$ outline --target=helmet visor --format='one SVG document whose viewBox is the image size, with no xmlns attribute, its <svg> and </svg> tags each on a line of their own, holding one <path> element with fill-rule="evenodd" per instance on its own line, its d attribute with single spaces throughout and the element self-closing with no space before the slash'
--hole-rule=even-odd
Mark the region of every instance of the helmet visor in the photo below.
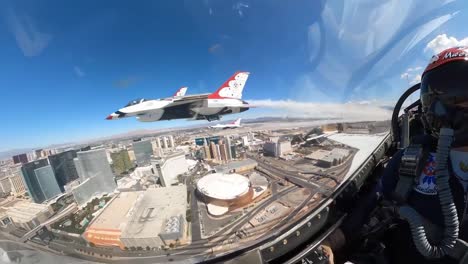
<svg viewBox="0 0 468 264">
<path fill-rule="evenodd" d="M 443 66 L 433 71 L 426 73 L 423 78 L 421 84 L 421 102 L 423 107 L 430 107 L 436 101 L 438 101 L 444 105 L 448 110 L 453 109 L 460 109 L 460 110 L 468 108 L 468 61 L 456 61 Z"/>
</svg>

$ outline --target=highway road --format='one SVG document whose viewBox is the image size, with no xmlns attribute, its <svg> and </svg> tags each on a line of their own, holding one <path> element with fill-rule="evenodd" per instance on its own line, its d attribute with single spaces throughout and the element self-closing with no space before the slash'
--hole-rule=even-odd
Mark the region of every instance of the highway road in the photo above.
<svg viewBox="0 0 468 264">
<path fill-rule="evenodd" d="M 293 183 L 302 187 L 311 189 L 316 190 L 326 196 L 330 195 L 336 190 L 322 183 L 312 182 L 311 177 L 305 177 L 297 172 L 290 171 L 279 168 L 267 163 L 260 158 L 254 155 L 248 155 L 249 158 L 253 159 L 258 162 L 259 167 L 265 170 L 269 171 L 286 179 Z M 331 169 L 327 171 L 327 174 L 309 173 L 319 177 L 328 178 L 334 180 L 337 184 L 339 178 L 343 178 L 345 173 L 349 170 L 352 162 L 352 158 L 350 157 L 341 165 Z M 331 172 L 335 172 L 334 176 L 329 175 Z M 302 173 L 310 174 L 306 172 Z"/>
<path fill-rule="evenodd" d="M 313 190 L 317 190 L 317 191 L 322 193 L 327 194 L 327 191 L 331 191 L 330 188 L 322 184 L 310 182 L 305 178 L 295 173 L 278 168 L 266 163 L 262 160 L 253 155 L 248 155 L 248 157 L 257 161 L 259 167 L 274 174 L 283 178 L 299 186 Z"/>
<path fill-rule="evenodd" d="M 77 204 L 73 203 L 66 208 L 51 218 L 37 226 L 33 229 L 28 232 L 21 238 L 21 242 L 24 242 L 30 239 L 34 236 L 35 236 L 38 231 L 45 226 L 49 225 L 59 220 L 68 215 L 74 211 L 78 210 Z"/>
<path fill-rule="evenodd" d="M 200 216 L 199 211 L 197 198 L 195 194 L 195 190 L 193 186 L 190 184 L 189 191 L 190 189 L 191 201 L 191 227 L 192 241 L 197 241 L 201 240 Z"/>
<path fill-rule="evenodd" d="M 197 241 L 197 240 L 201 240 L 201 234 L 200 219 L 197 199 L 195 193 L 195 188 L 196 188 L 192 182 L 193 182 L 194 177 L 196 174 L 204 168 L 199 164 L 197 164 L 197 166 L 192 172 L 189 176 L 186 177 L 185 182 L 186 185 L 190 196 L 190 202 L 191 220 L 190 225 L 191 223 L 191 230 L 192 240 Z"/>
<path fill-rule="evenodd" d="M 263 210 L 272 203 L 278 200 L 282 196 L 297 189 L 297 186 L 291 186 L 281 191 L 267 199 L 263 201 L 258 205 L 251 211 L 242 216 L 230 225 L 226 226 L 222 230 L 218 231 L 216 235 L 208 239 L 211 242 L 222 241 L 228 239 L 230 236 L 235 235 L 235 232 L 231 232 L 234 230 L 237 231 L 241 229 L 247 222 L 251 220 L 251 218 L 257 214 L 262 210 Z"/>
<path fill-rule="evenodd" d="M 24 243 L 1 239 L 0 242 L 0 263 L 31 263 L 42 264 L 65 263 L 63 264 L 94 263 L 85 260 L 73 258 L 68 256 L 64 256 L 56 255 L 51 253 L 36 249 Z"/>
<path fill-rule="evenodd" d="M 69 242 L 56 240 L 51 242 L 49 247 L 57 251 L 74 257 L 78 257 L 83 259 L 101 262 L 134 263 L 166 263 L 172 261 L 186 260 L 194 256 L 203 256 L 210 253 L 212 245 L 200 245 L 192 247 L 187 247 L 168 250 L 150 251 L 122 251 L 105 248 L 93 247 L 92 248 L 71 242 Z"/>
</svg>

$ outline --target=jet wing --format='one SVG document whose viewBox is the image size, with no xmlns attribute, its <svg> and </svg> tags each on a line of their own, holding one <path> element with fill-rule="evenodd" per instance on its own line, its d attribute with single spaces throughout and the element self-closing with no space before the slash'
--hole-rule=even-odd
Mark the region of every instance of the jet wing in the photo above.
<svg viewBox="0 0 468 264">
<path fill-rule="evenodd" d="M 197 100 L 202 100 L 207 99 L 209 94 L 200 94 L 198 95 L 194 95 L 182 96 L 175 98 L 174 97 L 174 102 L 185 102 Z"/>
<path fill-rule="evenodd" d="M 202 96 L 183 96 L 185 97 L 171 99 L 171 102 L 162 108 L 163 112 L 162 116 L 159 120 L 185 119 L 199 118 L 198 120 L 205 119 L 204 117 L 200 117 L 195 113 L 191 110 L 195 107 L 203 105 L 203 98 L 207 98 Z"/>
</svg>

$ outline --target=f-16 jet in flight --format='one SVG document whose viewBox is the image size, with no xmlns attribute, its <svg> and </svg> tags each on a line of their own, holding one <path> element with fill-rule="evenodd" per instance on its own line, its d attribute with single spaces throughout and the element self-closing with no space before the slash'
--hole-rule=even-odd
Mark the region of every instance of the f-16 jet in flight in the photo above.
<svg viewBox="0 0 468 264">
<path fill-rule="evenodd" d="M 247 111 L 250 107 L 248 103 L 242 100 L 242 92 L 250 72 L 236 72 L 213 93 L 209 94 L 185 95 L 187 87 L 182 87 L 171 97 L 159 99 L 138 99 L 130 101 L 126 106 L 109 115 L 106 119 L 111 120 L 134 116 L 138 121 L 145 122 L 150 122 L 163 120 L 182 119 L 202 120 L 205 119 L 209 121 L 218 120 L 224 115 L 232 114 Z"/>
<path fill-rule="evenodd" d="M 240 122 L 241 122 L 241 118 L 238 118 L 238 119 L 232 122 L 225 124 L 219 124 L 212 126 L 210 126 L 210 128 L 217 129 L 232 129 L 239 128 L 241 127 Z"/>
</svg>

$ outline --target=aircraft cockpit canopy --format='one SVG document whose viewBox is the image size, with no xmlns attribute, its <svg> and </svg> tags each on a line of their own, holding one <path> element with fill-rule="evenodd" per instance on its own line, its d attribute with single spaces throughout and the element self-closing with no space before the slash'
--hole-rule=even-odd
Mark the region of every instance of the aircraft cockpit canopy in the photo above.
<svg viewBox="0 0 468 264">
<path fill-rule="evenodd" d="M 143 102 L 147 100 L 143 98 L 138 98 L 140 99 L 135 99 L 129 102 L 125 107 L 131 106 L 142 103 Z"/>
</svg>

